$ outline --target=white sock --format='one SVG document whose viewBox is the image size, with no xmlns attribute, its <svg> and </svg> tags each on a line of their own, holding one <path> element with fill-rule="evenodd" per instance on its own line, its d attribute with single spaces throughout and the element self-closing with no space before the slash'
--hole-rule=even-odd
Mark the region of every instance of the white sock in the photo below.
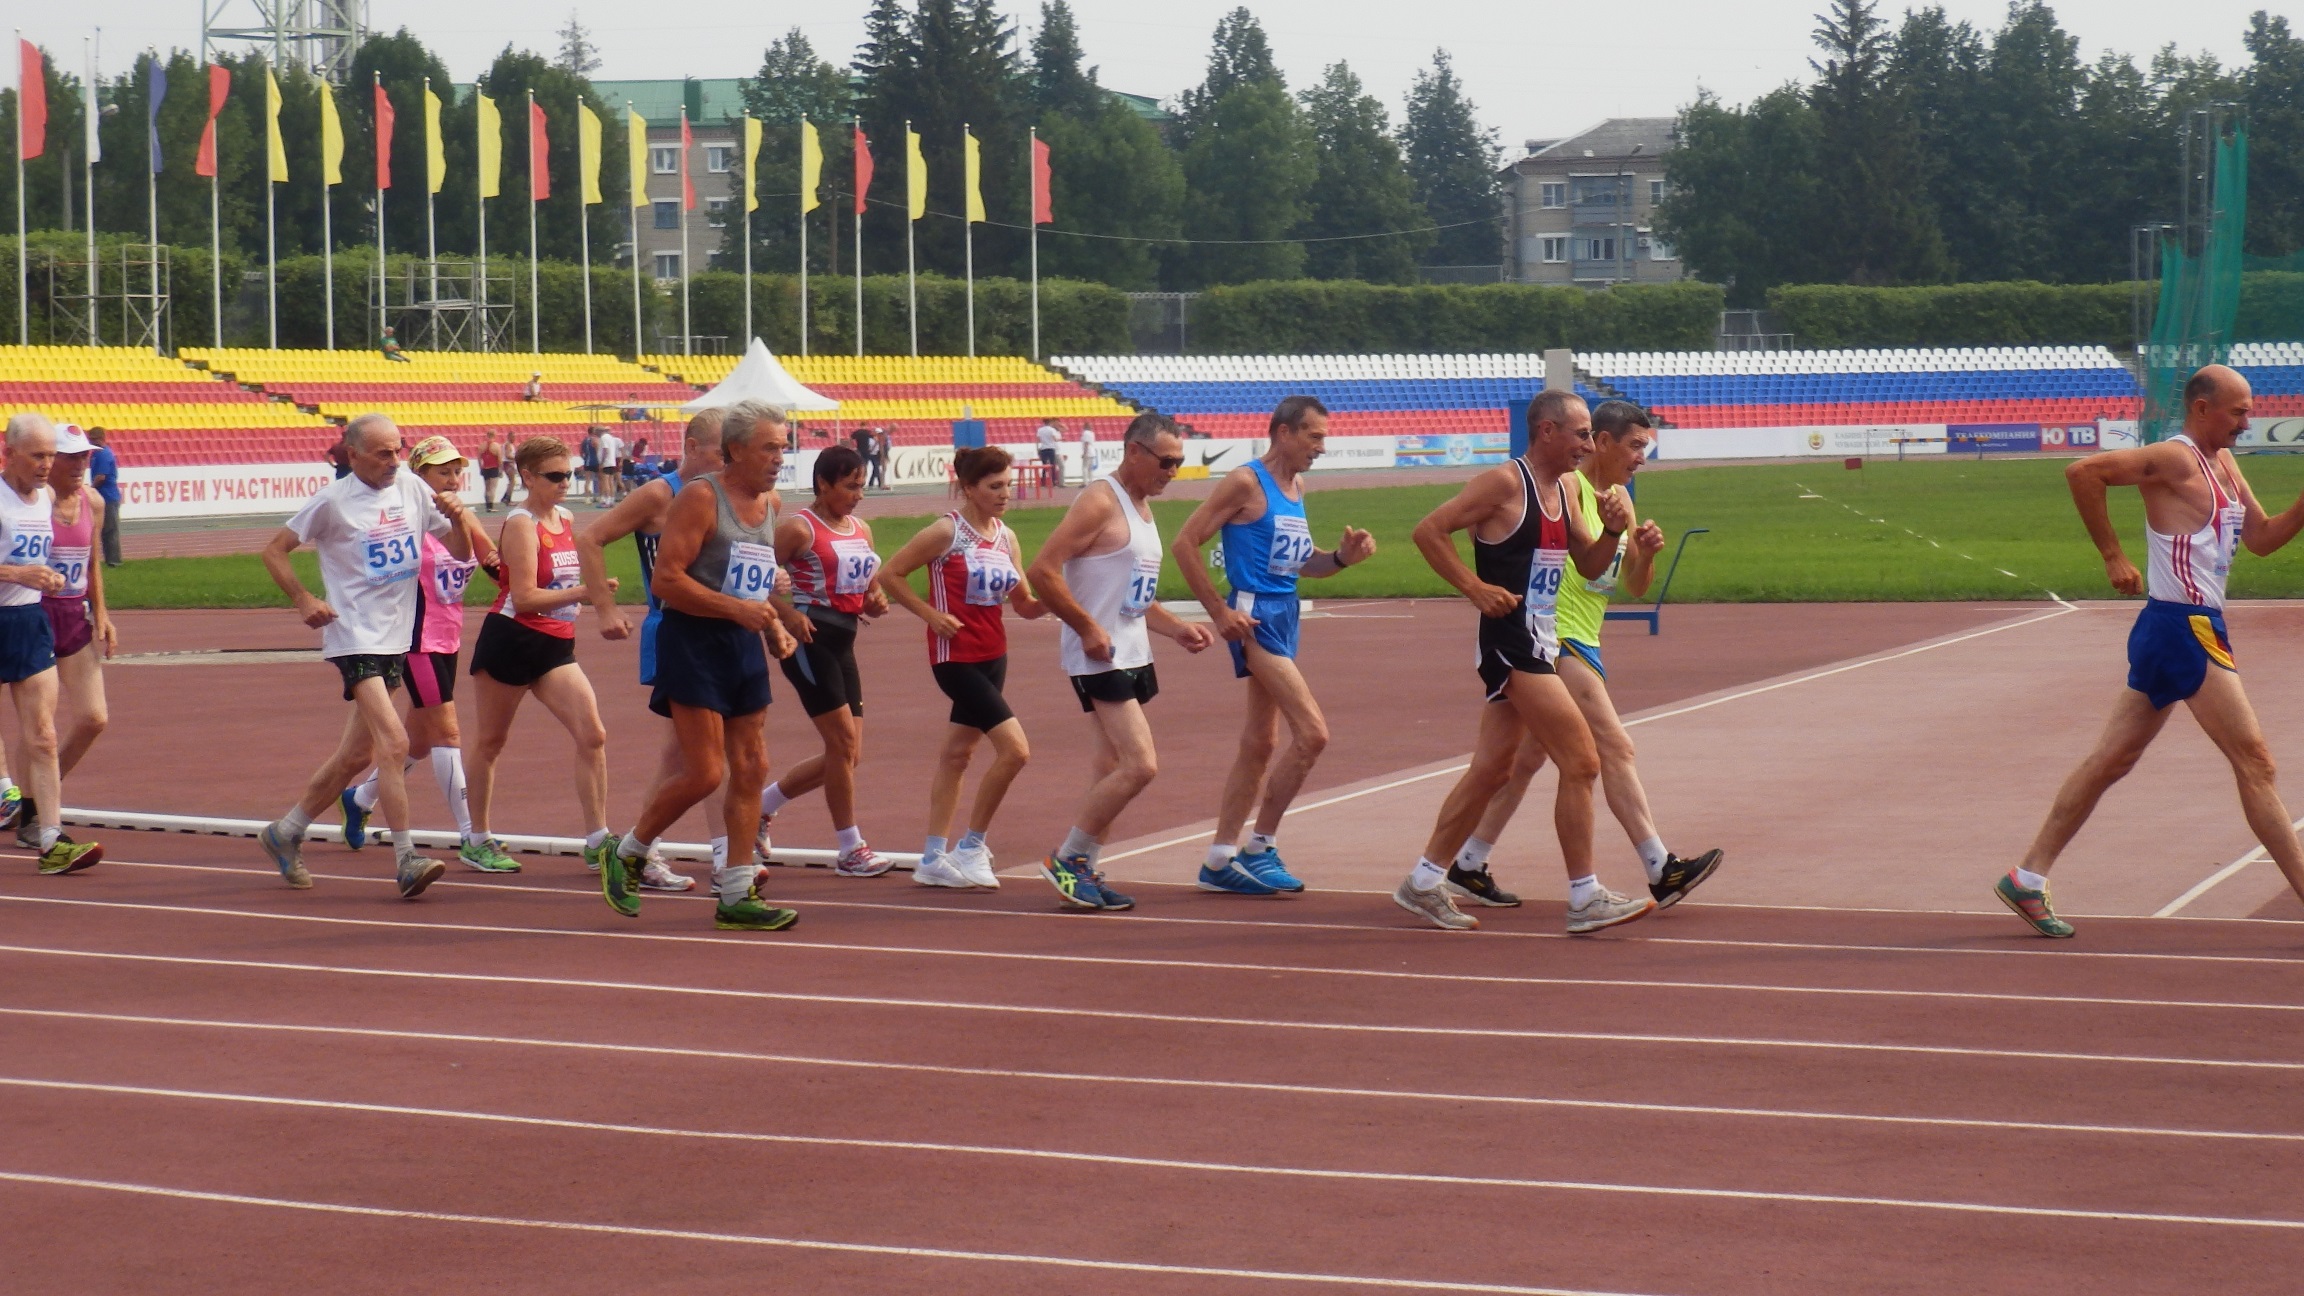
<svg viewBox="0 0 2304 1296">
<path fill-rule="evenodd" d="M 724 836 L 715 836 L 710 839 L 712 859 L 712 867 L 715 873 L 726 867 L 728 855 L 728 838 Z"/>
<path fill-rule="evenodd" d="M 2032 890 L 2045 890 L 2048 884 L 2047 874 L 2035 873 L 2020 866 L 2013 871 L 2019 885 Z"/>
<path fill-rule="evenodd" d="M 354 804 L 364 811 L 375 811 L 380 795 L 380 777 L 373 769 L 366 778 L 352 789 Z"/>
<path fill-rule="evenodd" d="M 393 830 L 390 834 L 394 845 L 396 857 L 404 859 L 415 852 L 412 830 Z"/>
<path fill-rule="evenodd" d="M 1237 848 L 1232 845 L 1211 845 L 1207 853 L 1205 866 L 1210 872 L 1221 873 L 1229 867 L 1236 857 Z"/>
<path fill-rule="evenodd" d="M 1245 853 L 1255 854 L 1272 851 L 1276 845 L 1276 836 L 1251 832 L 1246 848 Z"/>
<path fill-rule="evenodd" d="M 312 818 L 299 805 L 291 807 L 279 822 L 281 833 L 290 840 L 300 839 L 311 824 Z"/>
<path fill-rule="evenodd" d="M 0 793 L 15 789 L 17 785 L 12 778 L 4 775 L 0 775 Z"/>
<path fill-rule="evenodd" d="M 60 828 L 55 826 L 43 825 L 38 830 L 39 849 L 44 854 L 55 845 L 61 834 Z"/>
<path fill-rule="evenodd" d="M 780 783 L 771 783 L 762 791 L 760 803 L 761 813 L 771 815 L 777 812 L 792 799 L 780 789 Z"/>
<path fill-rule="evenodd" d="M 862 846 L 864 842 L 859 827 L 850 826 L 836 829 L 836 841 L 838 852 L 845 854 Z"/>
<path fill-rule="evenodd" d="M 1646 870 L 1649 881 L 1653 883 L 1661 880 L 1670 855 L 1660 837 L 1652 836 L 1634 846 Z"/>
<path fill-rule="evenodd" d="M 1069 831 L 1057 854 L 1060 859 L 1093 859 L 1099 848 L 1099 843 L 1095 838 L 1075 825 Z"/>
<path fill-rule="evenodd" d="M 468 834 L 471 826 L 465 791 L 465 778 L 460 749 L 452 747 L 435 747 L 429 755 L 435 779 L 454 817 L 460 832 Z"/>
<path fill-rule="evenodd" d="M 617 852 L 618 858 L 626 860 L 639 860 L 645 858 L 652 843 L 643 841 L 638 837 L 637 826 L 620 841 Z"/>
<path fill-rule="evenodd" d="M 1493 848 L 1493 843 L 1473 837 L 1468 839 L 1454 861 L 1455 866 L 1469 872 L 1479 872 L 1485 870 L 1488 858 Z"/>
<path fill-rule="evenodd" d="M 925 838 L 923 854 L 924 859 L 948 853 L 948 838 L 939 836 L 930 836 Z"/>
<path fill-rule="evenodd" d="M 1420 857 L 1409 879 L 1411 887 L 1418 892 L 1429 892 L 1437 888 L 1445 881 L 1446 871 L 1440 866 L 1427 859 Z"/>
<path fill-rule="evenodd" d="M 759 866 L 751 864 L 715 869 L 712 876 L 712 884 L 719 903 L 723 905 L 734 905 L 748 898 L 759 870 Z"/>
<path fill-rule="evenodd" d="M 1589 874 L 1583 877 L 1569 880 L 1569 904 L 1571 908 L 1581 908 L 1588 904 L 1599 896 L 1601 889 L 1597 874 Z"/>
</svg>

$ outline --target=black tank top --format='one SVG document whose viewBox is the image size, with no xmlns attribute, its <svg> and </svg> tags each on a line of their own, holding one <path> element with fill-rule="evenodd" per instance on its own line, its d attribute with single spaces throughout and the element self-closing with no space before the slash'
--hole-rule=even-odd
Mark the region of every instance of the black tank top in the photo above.
<svg viewBox="0 0 2304 1296">
<path fill-rule="evenodd" d="M 1528 591 L 1534 554 L 1539 550 L 1568 550 L 1565 489 L 1556 484 L 1558 516 L 1546 517 L 1539 508 L 1534 476 L 1524 459 L 1515 459 L 1523 491 L 1523 516 L 1515 530 L 1501 540 L 1491 542 L 1474 535 L 1474 572 L 1481 581 L 1525 597 Z M 1521 618 L 1524 610 L 1517 608 L 1499 620 Z"/>
</svg>

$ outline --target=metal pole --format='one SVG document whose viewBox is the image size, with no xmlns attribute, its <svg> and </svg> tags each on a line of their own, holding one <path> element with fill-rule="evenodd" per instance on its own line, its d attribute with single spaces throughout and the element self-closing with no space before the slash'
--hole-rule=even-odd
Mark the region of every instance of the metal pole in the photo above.
<svg viewBox="0 0 2304 1296">
<path fill-rule="evenodd" d="M 378 326 L 377 341 L 381 345 L 383 329 L 389 327 L 388 286 L 386 257 L 385 191 L 380 187 L 376 191 L 376 218 L 378 274 L 377 283 Z"/>
<path fill-rule="evenodd" d="M 858 194 L 854 205 L 853 218 L 854 239 L 852 252 L 855 283 L 855 355 L 861 357 L 864 352 L 864 317 L 861 224 L 863 196 Z M 852 119 L 852 148 L 856 146 L 853 142 L 860 133 L 860 117 Z M 855 174 L 853 157 L 851 173 Z"/>
<path fill-rule="evenodd" d="M 473 294 L 476 316 L 478 350 L 485 352 L 490 350 L 490 331 L 488 321 L 488 291 L 486 199 L 476 196 L 477 220 L 477 262 Z"/>
<path fill-rule="evenodd" d="M 799 283 L 799 352 L 804 357 L 809 354 L 809 295 L 808 252 L 806 214 L 804 210 L 799 216 L 799 252 L 800 256 Z"/>
<path fill-rule="evenodd" d="M 211 252 L 212 306 L 212 345 L 217 349 L 222 349 L 222 268 L 220 252 L 220 175 L 211 177 Z M 21 195 L 21 179 L 18 190 Z"/>
<path fill-rule="evenodd" d="M 535 111 L 535 96 L 532 88 L 528 90 L 530 138 L 530 189 L 529 218 L 530 250 L 530 285 L 531 351 L 540 353 L 540 313 L 539 288 L 536 180 L 542 160 L 533 147 Z"/>
<path fill-rule="evenodd" d="M 755 331 L 754 323 L 751 202 L 756 183 L 748 163 L 745 182 L 747 187 L 744 197 L 742 217 L 742 234 L 743 250 L 742 261 L 744 328 L 744 346 L 747 351 Z"/>
<path fill-rule="evenodd" d="M 277 350 L 277 325 L 275 184 L 271 181 L 268 170 L 266 183 L 267 237 L 267 326 L 268 348 Z"/>
<path fill-rule="evenodd" d="M 327 183 L 324 170 L 321 176 L 324 270 L 324 291 L 323 312 L 325 324 L 325 347 L 332 352 L 335 347 L 333 284 L 333 253 L 331 211 L 331 199 L 332 187 Z"/>
<path fill-rule="evenodd" d="M 910 353 L 914 358 L 919 355 L 918 345 L 916 275 L 916 266 L 914 240 L 914 227 L 916 223 L 910 217 L 909 194 L 907 200 L 907 230 L 906 234 L 907 264 L 908 320 L 910 334 Z M 907 155 L 907 183 L 909 188 L 909 170 L 911 150 L 910 139 L 910 123 L 908 119 L 904 125 Z"/>
<path fill-rule="evenodd" d="M 148 268 L 152 315 L 151 324 L 155 354 L 164 354 L 163 339 L 158 317 L 160 292 L 159 281 L 156 192 L 158 168 L 148 166 L 148 231 L 150 264 Z"/>
<path fill-rule="evenodd" d="M 96 245 L 93 166 L 95 159 L 95 149 L 83 149 L 83 161 L 89 296 L 88 309 L 89 345 L 100 345 L 99 328 L 100 267 Z M 84 38 L 89 80 L 84 102 L 90 109 L 95 107 L 96 68 L 93 42 Z M 93 138 L 98 123 L 91 121 L 85 125 L 85 132 Z M 125 342 L 125 324 L 122 337 Z"/>
<path fill-rule="evenodd" d="M 644 352 L 641 282 L 640 274 L 641 247 L 638 235 L 638 204 L 628 204 L 629 220 L 632 237 L 631 247 L 635 362 Z M 646 195 L 646 174 L 637 174 L 630 177 L 634 199 L 643 199 Z M 626 101 L 628 124 L 632 115 L 630 101 Z"/>
<path fill-rule="evenodd" d="M 579 177 L 578 207 L 580 239 L 580 264 L 582 284 L 582 299 L 584 322 L 585 350 L 587 355 L 594 353 L 594 333 L 592 313 L 592 285 L 589 269 L 589 211 L 581 188 L 583 180 Z"/>
<path fill-rule="evenodd" d="M 28 307 L 28 270 L 23 152 L 23 123 L 19 115 L 15 145 L 16 159 L 15 163 L 16 177 L 19 308 L 19 345 L 30 345 Z"/>
<path fill-rule="evenodd" d="M 1031 343 L 1031 355 L 1036 363 L 1041 357 L 1040 324 L 1037 259 L 1038 201 L 1038 181 L 1035 161 L 1037 150 L 1036 126 L 1028 130 L 1029 139 L 1027 161 L 1030 178 L 1028 182 L 1032 209 L 1030 215 Z"/>
<path fill-rule="evenodd" d="M 688 122 L 685 105 L 681 113 L 680 175 L 682 187 L 678 201 L 680 210 L 679 221 L 680 231 L 682 355 L 693 355 L 693 337 L 690 306 L 690 285 L 691 277 L 687 196 L 690 183 L 689 160 L 687 153 Z"/>
</svg>

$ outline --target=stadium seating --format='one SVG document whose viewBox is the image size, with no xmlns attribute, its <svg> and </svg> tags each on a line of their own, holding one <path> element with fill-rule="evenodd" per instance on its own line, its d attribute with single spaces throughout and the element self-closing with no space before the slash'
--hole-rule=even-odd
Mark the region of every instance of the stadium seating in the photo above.
<svg viewBox="0 0 2304 1296">
<path fill-rule="evenodd" d="M 2231 363 L 2248 378 L 2254 393 L 2254 413 L 2259 417 L 2304 416 L 2304 342 L 2241 343 L 2234 347 Z"/>
<path fill-rule="evenodd" d="M 1042 419 L 1057 418 L 1071 436 L 1086 422 L 1106 438 L 1117 435 L 1136 411 L 1029 360 L 1015 357 L 923 357 L 783 356 L 778 359 L 798 382 L 842 404 L 837 412 L 802 416 L 806 433 L 829 441 L 861 423 L 888 429 L 895 444 L 950 444 L 952 421 L 970 416 L 984 421 L 992 442 L 1029 443 Z M 702 389 L 725 379 L 740 356 L 643 356 L 642 363 Z"/>
<path fill-rule="evenodd" d="M 1686 427 L 1766 427 L 1868 424 L 2057 422 L 2136 417 L 2141 400 L 2133 375 L 2106 349 L 2099 346 L 2061 347 L 1744 352 L 1605 353 L 1578 355 L 1579 365 L 1597 384 L 1644 405 L 1671 424 Z"/>
<path fill-rule="evenodd" d="M 125 467 L 150 467 L 216 463 L 304 461 L 317 457 L 339 434 L 327 420 L 185 366 L 181 361 L 126 348 L 37 346 L 0 348 L 0 408 L 36 408 L 56 421 L 106 429 L 110 446 Z"/>
<path fill-rule="evenodd" d="M 1335 435 L 1495 433 L 1507 430 L 1507 401 L 1526 398 L 1543 386 L 1543 357 L 1532 354 L 1463 355 L 1056 357 L 1052 364 L 1135 404 L 1167 414 L 1194 431 L 1217 437 L 1257 437 L 1265 435 L 1271 410 L 1287 394 L 1311 394 L 1330 410 L 1329 429 Z M 1601 399 L 1601 393 L 1579 386 L 1588 399 Z"/>
</svg>

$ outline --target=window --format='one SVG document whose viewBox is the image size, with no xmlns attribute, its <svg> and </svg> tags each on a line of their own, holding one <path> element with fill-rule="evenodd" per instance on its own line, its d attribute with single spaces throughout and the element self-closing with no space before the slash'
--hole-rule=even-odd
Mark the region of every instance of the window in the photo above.
<svg viewBox="0 0 2304 1296">
<path fill-rule="evenodd" d="M 677 199 L 654 200 L 651 205 L 653 216 L 653 228 L 661 230 L 677 230 L 680 226 L 680 205 Z"/>
<path fill-rule="evenodd" d="M 1541 241 L 1541 258 L 1544 263 L 1561 263 L 1567 260 L 1568 239 L 1564 237 L 1543 237 Z"/>
<path fill-rule="evenodd" d="M 680 254 L 676 252 L 659 252 L 654 255 L 654 274 L 657 279 L 678 279 L 681 274 Z"/>
<path fill-rule="evenodd" d="M 733 156 L 735 151 L 733 145 L 705 145 L 705 152 L 707 171 L 716 174 L 726 173 L 731 169 Z"/>
<path fill-rule="evenodd" d="M 1557 209 L 1566 207 L 1566 184 L 1562 182 L 1545 182 L 1540 185 L 1540 207 L 1547 209 Z"/>
<path fill-rule="evenodd" d="M 680 167 L 680 148 L 676 145 L 650 146 L 651 170 L 656 174 L 665 175 L 678 174 Z"/>
<path fill-rule="evenodd" d="M 1651 260 L 1660 262 L 1678 260 L 1677 251 L 1673 244 L 1663 238 L 1651 236 L 1647 239 L 1649 246 Z"/>
<path fill-rule="evenodd" d="M 705 204 L 708 225 L 712 228 L 726 228 L 726 214 L 731 200 L 724 197 L 707 198 Z"/>
<path fill-rule="evenodd" d="M 1659 205 L 1664 201 L 1665 193 L 1665 181 L 1658 179 L 1649 181 L 1649 201 L 1652 206 Z"/>
<path fill-rule="evenodd" d="M 1591 261 L 1614 261 L 1617 257 L 1617 241 L 1614 237 L 1578 239 L 1580 255 L 1579 259 Z"/>
<path fill-rule="evenodd" d="M 1628 193 L 1629 189 L 1620 187 L 1629 184 L 1612 175 L 1608 176 L 1574 178 L 1572 182 L 1572 201 L 1579 207 L 1599 206 L 1612 208 L 1616 205 L 1620 192 Z"/>
</svg>

